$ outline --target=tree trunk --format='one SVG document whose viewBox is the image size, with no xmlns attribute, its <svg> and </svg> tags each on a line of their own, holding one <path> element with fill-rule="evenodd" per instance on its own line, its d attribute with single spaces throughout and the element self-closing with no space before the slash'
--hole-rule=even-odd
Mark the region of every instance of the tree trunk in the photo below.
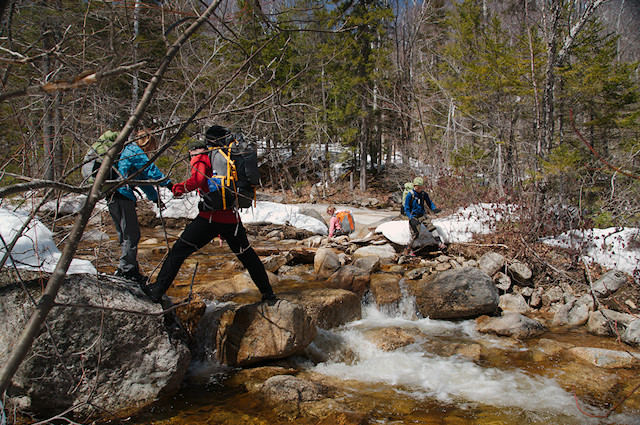
<svg viewBox="0 0 640 425">
<path fill-rule="evenodd" d="M 195 22 L 191 24 L 169 49 L 149 83 L 136 109 L 123 128 L 113 146 L 108 152 L 96 176 L 94 184 L 69 234 L 61 256 L 52 275 L 45 288 L 34 313 L 29 320 L 20 338 L 13 347 L 10 355 L 0 370 L 0 394 L 4 394 L 8 388 L 15 373 L 26 356 L 53 306 L 57 294 L 64 281 L 68 269 L 77 249 L 84 231 L 95 206 L 100 198 L 102 184 L 107 179 L 111 165 L 147 107 L 170 63 L 186 40 L 202 25 L 219 5 L 222 0 L 215 0 Z M 182 130 L 187 127 L 183 125 Z"/>
</svg>

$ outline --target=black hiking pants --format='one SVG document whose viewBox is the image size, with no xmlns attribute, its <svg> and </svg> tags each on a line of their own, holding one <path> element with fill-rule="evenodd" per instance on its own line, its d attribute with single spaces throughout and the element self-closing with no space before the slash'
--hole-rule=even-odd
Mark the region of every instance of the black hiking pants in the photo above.
<svg viewBox="0 0 640 425">
<path fill-rule="evenodd" d="M 211 222 L 199 216 L 188 224 L 180 237 L 173 246 L 163 264 L 154 284 L 150 285 L 145 291 L 154 302 L 159 302 L 162 296 L 170 287 L 185 259 L 195 252 L 203 247 L 219 235 L 227 242 L 230 248 L 249 273 L 253 281 L 263 295 L 269 295 L 273 293 L 266 271 L 259 257 L 251 246 L 242 223 L 223 223 Z"/>
</svg>

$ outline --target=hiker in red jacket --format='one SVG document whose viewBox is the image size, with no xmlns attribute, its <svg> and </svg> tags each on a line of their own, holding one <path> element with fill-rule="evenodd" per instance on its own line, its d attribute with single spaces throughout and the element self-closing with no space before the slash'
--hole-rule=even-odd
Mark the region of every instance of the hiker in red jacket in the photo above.
<svg viewBox="0 0 640 425">
<path fill-rule="evenodd" d="M 248 271 L 253 281 L 262 294 L 262 301 L 271 302 L 275 301 L 276 297 L 271 286 L 263 264 L 248 240 L 245 229 L 240 219 L 239 212 L 235 206 L 228 209 L 211 211 L 201 199 L 198 206 L 199 210 L 198 216 L 188 224 L 180 237 L 173 246 L 163 264 L 154 284 L 142 287 L 144 292 L 155 302 L 160 302 L 163 295 L 170 287 L 185 259 L 193 253 L 203 247 L 218 236 L 226 240 L 230 248 Z M 177 197 L 192 191 L 197 191 L 201 196 L 209 192 L 208 178 L 213 175 L 208 149 L 213 146 L 223 146 L 225 137 L 229 132 L 224 127 L 212 126 L 206 131 L 206 141 L 193 140 L 188 146 L 191 157 L 191 176 L 183 182 L 173 185 L 172 192 Z"/>
</svg>

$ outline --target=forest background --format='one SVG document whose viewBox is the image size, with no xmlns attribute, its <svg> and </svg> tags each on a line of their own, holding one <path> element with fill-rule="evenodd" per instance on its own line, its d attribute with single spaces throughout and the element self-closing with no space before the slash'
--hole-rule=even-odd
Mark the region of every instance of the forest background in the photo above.
<svg viewBox="0 0 640 425">
<path fill-rule="evenodd" d="M 393 193 L 416 174 L 426 177 L 427 189 L 440 207 L 454 207 L 480 201 L 509 201 L 521 206 L 522 229 L 530 239 L 579 227 L 638 226 L 640 216 L 638 76 L 640 6 L 633 1 L 574 0 L 453 1 L 439 0 L 278 0 L 262 1 L 156 0 L 136 1 L 76 0 L 2 0 L 0 35 L 0 136 L 3 197 L 36 189 L 47 189 L 49 198 L 68 192 L 90 192 L 79 171 L 88 147 L 106 130 L 119 130 L 126 139 L 138 128 L 152 128 L 162 142 L 155 163 L 175 181 L 183 180 L 188 166 L 185 144 L 214 122 L 238 130 L 260 144 L 263 188 L 301 194 L 316 182 L 361 192 Z M 201 25 L 185 36 L 197 21 Z"/>
</svg>

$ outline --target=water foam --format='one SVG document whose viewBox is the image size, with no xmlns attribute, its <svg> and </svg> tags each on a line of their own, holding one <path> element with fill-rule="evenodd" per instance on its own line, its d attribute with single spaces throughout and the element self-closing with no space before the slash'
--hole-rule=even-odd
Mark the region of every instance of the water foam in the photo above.
<svg viewBox="0 0 640 425">
<path fill-rule="evenodd" d="M 319 373 L 348 380 L 389 385 L 417 399 L 434 398 L 443 403 L 454 403 L 460 406 L 470 403 L 480 403 L 501 408 L 512 408 L 546 416 L 573 416 L 584 422 L 589 419 L 578 409 L 573 395 L 564 390 L 552 379 L 529 374 L 521 370 L 505 370 L 489 367 L 483 367 L 459 356 L 442 357 L 425 351 L 425 345 L 414 343 L 393 351 L 384 351 L 366 338 L 366 331 L 391 327 L 418 330 L 429 337 L 448 335 L 475 340 L 490 337 L 477 334 L 473 321 L 455 322 L 436 320 L 407 318 L 396 311 L 396 315 L 381 311 L 370 304 L 363 307 L 363 318 L 337 329 L 325 331 L 323 336 L 315 341 L 317 350 L 323 350 L 322 341 L 332 341 L 330 358 L 314 366 L 313 370 Z M 595 408 L 580 406 L 593 414 L 597 413 Z M 339 350 L 351 354 L 347 356 L 340 356 Z M 337 340 L 343 345 L 339 348 L 335 347 Z"/>
</svg>

